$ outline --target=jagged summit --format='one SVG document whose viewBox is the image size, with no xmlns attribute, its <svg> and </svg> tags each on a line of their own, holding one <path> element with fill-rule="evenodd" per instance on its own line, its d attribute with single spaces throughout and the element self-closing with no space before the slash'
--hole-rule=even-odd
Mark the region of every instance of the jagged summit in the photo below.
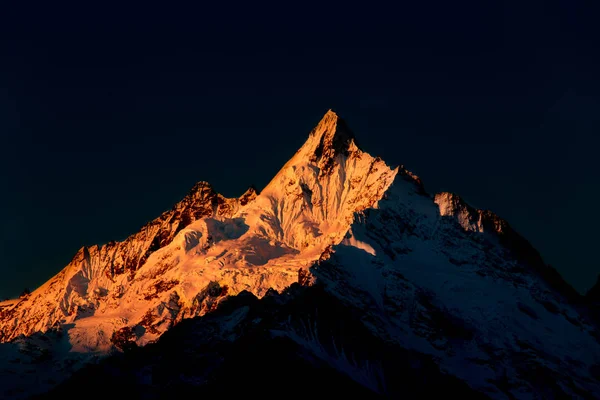
<svg viewBox="0 0 600 400">
<path fill-rule="evenodd" d="M 212 191 L 214 190 L 212 186 L 209 182 L 205 181 L 198 181 L 197 183 L 193 185 L 189 192 L 190 194 L 193 193 L 205 191 L 205 190 Z"/>
<path fill-rule="evenodd" d="M 311 165 L 318 173 L 319 177 L 331 175 L 334 165 L 343 165 L 349 157 L 351 158 L 353 154 L 357 155 L 364 154 L 357 144 L 354 134 L 343 120 L 343 119 L 330 109 L 310 132 L 306 141 L 290 160 L 286 163 L 275 177 L 271 181 L 264 190 L 267 190 L 273 184 L 279 185 L 282 173 L 295 165 L 295 167 Z"/>
<path fill-rule="evenodd" d="M 371 156 L 357 147 L 352 133 L 338 116 L 332 111 L 328 111 L 312 131 L 304 144 L 267 185 L 250 209 L 272 209 L 267 220 L 256 222 L 257 229 L 281 240 L 289 247 L 299 250 L 310 248 L 319 249 L 324 245 L 339 241 L 354 217 L 354 213 L 373 206 L 380 200 L 398 172 L 398 168 L 392 169 L 380 158 Z"/>
<path fill-rule="evenodd" d="M 192 187 L 182 201 L 178 203 L 174 206 L 175 209 L 179 207 L 183 204 L 212 202 L 214 206 L 218 207 L 223 205 L 225 203 L 230 203 L 234 200 L 239 201 L 240 205 L 245 205 L 254 199 L 258 195 L 258 191 L 254 185 L 250 185 L 246 191 L 237 199 L 229 199 L 218 193 L 210 183 L 205 181 L 199 181 Z M 220 212 L 214 211 L 218 214 Z"/>
<path fill-rule="evenodd" d="M 356 141 L 355 135 L 344 120 L 331 110 L 329 110 L 323 117 L 314 129 L 310 133 L 308 137 L 319 143 L 319 147 L 332 147 L 338 151 L 342 151 L 348 146 L 351 141 Z"/>
<path fill-rule="evenodd" d="M 340 155 L 348 156 L 350 152 L 358 150 L 358 148 L 354 134 L 343 120 L 333 111 L 329 110 L 315 128 L 310 132 L 309 138 L 303 148 L 306 148 L 306 153 L 310 158 L 311 161 L 316 162 L 323 173 L 328 173 L 331 169 L 336 157 Z"/>
<path fill-rule="evenodd" d="M 434 200 L 438 205 L 442 216 L 453 216 L 462 227 L 466 230 L 478 232 L 484 232 L 485 227 L 484 212 L 476 209 L 467 204 L 460 196 L 455 193 L 449 192 L 440 192 L 435 195 Z M 501 229 L 501 225 L 497 228 Z"/>
<path fill-rule="evenodd" d="M 240 205 L 244 206 L 255 199 L 259 193 L 255 187 L 256 186 L 252 185 L 239 197 Z"/>
</svg>

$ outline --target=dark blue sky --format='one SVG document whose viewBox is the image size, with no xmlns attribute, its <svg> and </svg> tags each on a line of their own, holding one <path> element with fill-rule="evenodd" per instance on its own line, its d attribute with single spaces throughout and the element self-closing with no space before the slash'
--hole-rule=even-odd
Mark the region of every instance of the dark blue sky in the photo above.
<svg viewBox="0 0 600 400">
<path fill-rule="evenodd" d="M 0 144 L 0 297 L 15 296 L 25 287 L 34 288 L 63 268 L 80 246 L 122 239 L 180 199 L 197 180 L 207 180 L 226 196 L 238 196 L 252 183 L 261 189 L 298 148 L 322 115 L 331 107 L 351 125 L 364 149 L 394 165 L 403 164 L 422 178 L 428 191 L 453 190 L 477 207 L 491 209 L 510 222 L 581 292 L 592 285 L 600 269 L 596 254 L 600 218 L 593 203 L 600 197 L 599 166 L 595 160 L 600 138 L 600 53 L 595 10 L 571 1 L 539 2 L 439 2 L 414 5 L 311 8 L 298 4 L 260 9 L 256 4 L 242 8 L 230 3 L 222 8 L 137 7 L 106 9 L 87 4 L 63 9 L 28 6 L 27 10 L 3 10 L 0 22 Z"/>
</svg>

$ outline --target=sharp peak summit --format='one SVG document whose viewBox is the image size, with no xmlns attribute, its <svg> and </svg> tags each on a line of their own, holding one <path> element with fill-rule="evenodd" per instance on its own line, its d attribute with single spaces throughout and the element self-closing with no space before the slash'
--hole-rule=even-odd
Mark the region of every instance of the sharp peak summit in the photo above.
<svg viewBox="0 0 600 400">
<path fill-rule="evenodd" d="M 354 134 L 343 119 L 330 109 L 325 114 L 310 132 L 306 141 L 282 169 L 294 164 L 307 162 L 313 164 L 325 173 L 331 169 L 334 164 L 341 162 L 341 160 L 336 160 L 339 154 L 348 157 L 351 153 L 362 152 L 359 148 Z"/>
<path fill-rule="evenodd" d="M 333 110 L 329 109 L 321 119 L 314 129 L 310 132 L 308 142 L 312 143 L 317 142 L 322 146 L 331 146 L 332 148 L 340 150 L 346 148 L 353 142 L 358 147 L 355 135 L 344 120 L 340 117 Z"/>
<path fill-rule="evenodd" d="M 308 138 L 302 147 L 296 152 L 301 153 L 303 157 L 307 157 L 309 161 L 318 162 L 322 168 L 326 168 L 335 162 L 334 159 L 338 154 L 349 155 L 349 153 L 360 149 L 354 133 L 343 118 L 339 117 L 337 113 L 330 108 L 310 132 Z M 215 189 L 212 184 L 206 181 L 198 181 L 189 191 L 186 197 L 221 195 Z M 250 185 L 241 197 L 246 197 L 252 195 L 257 195 L 261 192 L 254 185 Z M 288 161 L 291 162 L 294 157 Z"/>
</svg>

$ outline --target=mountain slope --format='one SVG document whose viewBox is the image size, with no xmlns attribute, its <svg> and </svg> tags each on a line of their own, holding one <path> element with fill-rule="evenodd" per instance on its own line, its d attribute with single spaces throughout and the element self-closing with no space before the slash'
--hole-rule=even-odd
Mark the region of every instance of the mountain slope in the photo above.
<svg viewBox="0 0 600 400">
<path fill-rule="evenodd" d="M 358 148 L 353 132 L 330 110 L 310 134 L 309 138 L 259 194 L 251 190 L 238 199 L 225 199 L 200 182 L 183 201 L 124 242 L 82 249 L 64 270 L 25 299 L 1 304 L 1 338 L 27 355 L 26 362 L 9 352 L 22 365 L 36 365 L 70 374 L 84 362 L 73 354 L 104 356 L 118 348 L 127 353 L 95 370 L 84 369 L 58 391 L 116 376 L 119 384 L 148 393 L 169 394 L 174 385 L 185 391 L 215 394 L 229 378 L 251 383 L 260 377 L 259 371 L 242 372 L 256 366 L 289 383 L 278 370 L 298 367 L 297 378 L 306 385 L 323 374 L 331 380 L 327 390 L 334 390 L 334 381 L 373 396 L 416 398 L 435 389 L 465 397 L 518 398 L 597 398 L 600 394 L 600 337 L 594 311 L 508 223 L 489 211 L 477 210 L 452 193 L 427 194 L 420 179 L 402 167 L 392 168 Z M 41 379 L 41 371 L 37 380 L 46 388 L 58 384 L 56 376 Z M 257 385 L 245 387 L 245 394 L 261 394 Z"/>
<path fill-rule="evenodd" d="M 463 201 L 450 194 L 439 194 L 432 198 L 419 192 L 421 188 L 412 182 L 396 180 L 376 209 L 370 209 L 350 227 L 351 237 L 332 249 L 331 259 L 313 268 L 314 276 L 334 295 L 357 309 L 369 310 L 362 319 L 382 340 L 432 356 L 443 370 L 468 382 L 472 388 L 496 398 L 593 398 L 600 394 L 598 370 L 600 358 L 598 328 L 578 299 L 573 300 L 571 290 L 557 284 L 548 266 L 536 264 L 542 260 L 521 253 L 526 241 L 519 236 L 507 240 L 506 235 L 517 235 L 508 224 L 490 213 L 475 210 L 480 219 L 469 219 L 462 209 L 452 205 Z M 366 251 L 351 245 L 353 240 L 372 250 Z M 514 248 L 506 244 L 515 242 L 522 243 Z"/>
<path fill-rule="evenodd" d="M 461 398 L 486 399 L 458 379 L 441 372 L 431 357 L 383 343 L 356 318 L 356 310 L 348 308 L 318 285 L 303 287 L 296 283 L 279 294 L 271 292 L 260 300 L 246 291 L 224 301 L 215 311 L 204 316 L 184 321 L 167 332 L 155 343 L 128 351 L 80 371 L 70 380 L 37 399 L 56 398 L 74 398 L 90 387 L 98 388 L 97 396 L 111 396 L 117 393 L 121 396 L 148 399 L 163 399 L 181 396 L 209 396 L 218 395 L 226 397 L 250 396 L 272 392 L 296 396 L 313 395 L 355 396 L 361 398 L 384 398 L 389 396 L 411 398 L 453 393 Z M 367 357 L 378 359 L 371 363 Z"/>
<path fill-rule="evenodd" d="M 238 199 L 228 199 L 216 193 L 207 182 L 200 182 L 191 189 L 188 195 L 171 209 L 143 227 L 140 231 L 121 242 L 111 242 L 102 246 L 82 247 L 67 266 L 59 273 L 28 296 L 20 299 L 2 310 L 0 329 L 0 339 L 4 341 L 10 340 L 21 334 L 29 335 L 39 331 L 43 332 L 58 325 L 72 322 L 91 316 L 109 306 L 117 303 L 129 286 L 137 271 L 155 251 L 171 243 L 182 228 L 199 219 L 210 217 L 221 220 L 230 217 L 240 208 L 257 197 L 253 187 Z"/>
</svg>

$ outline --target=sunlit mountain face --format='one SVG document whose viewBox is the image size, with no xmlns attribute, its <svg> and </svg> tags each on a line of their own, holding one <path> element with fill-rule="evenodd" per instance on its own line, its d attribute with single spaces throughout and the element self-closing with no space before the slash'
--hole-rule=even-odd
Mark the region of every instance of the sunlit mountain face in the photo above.
<svg viewBox="0 0 600 400">
<path fill-rule="evenodd" d="M 600 394 L 600 349 L 595 295 L 583 297 L 570 287 L 508 223 L 490 211 L 473 208 L 455 193 L 428 194 L 420 179 L 402 166 L 392 167 L 360 148 L 350 127 L 330 110 L 310 133 L 308 139 L 259 194 L 253 186 L 236 198 L 225 198 L 204 181 L 195 185 L 186 197 L 124 241 L 81 248 L 65 268 L 31 294 L 0 303 L 0 386 L 6 398 L 26 398 L 32 395 L 74 397 L 87 387 L 102 395 L 132 393 L 141 398 L 169 398 L 178 394 L 258 395 L 275 388 L 298 394 L 355 394 L 363 397 L 414 398 L 444 394 L 470 398 L 597 398 Z"/>
</svg>

